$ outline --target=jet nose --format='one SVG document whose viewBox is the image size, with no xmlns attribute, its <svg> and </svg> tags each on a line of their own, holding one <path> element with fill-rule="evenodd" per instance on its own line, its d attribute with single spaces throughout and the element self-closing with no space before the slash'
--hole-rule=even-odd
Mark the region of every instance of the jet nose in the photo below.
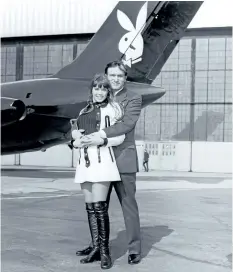
<svg viewBox="0 0 233 272">
<path fill-rule="evenodd" d="M 143 108 L 149 105 L 150 104 L 151 104 L 160 98 L 165 94 L 165 90 L 162 90 L 155 93 L 151 93 L 145 94 L 142 95 L 142 108 Z"/>
<path fill-rule="evenodd" d="M 145 84 L 132 82 L 128 82 L 127 84 L 128 88 L 142 96 L 142 108 L 146 107 L 147 106 L 160 98 L 165 94 L 165 89 L 161 87 L 157 87 L 152 85 Z"/>
</svg>

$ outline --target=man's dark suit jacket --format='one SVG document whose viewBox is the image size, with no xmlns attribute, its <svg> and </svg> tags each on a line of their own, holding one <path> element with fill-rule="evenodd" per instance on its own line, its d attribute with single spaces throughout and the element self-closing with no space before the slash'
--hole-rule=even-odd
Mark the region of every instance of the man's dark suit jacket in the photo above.
<svg viewBox="0 0 233 272">
<path fill-rule="evenodd" d="M 138 158 L 136 149 L 135 136 L 135 127 L 138 120 L 141 112 L 142 100 L 141 96 L 133 92 L 128 90 L 124 87 L 119 93 L 117 93 L 115 97 L 116 101 L 122 105 L 124 109 L 124 116 L 122 120 L 114 125 L 104 129 L 104 131 L 108 138 L 117 136 L 125 134 L 125 138 L 124 142 L 120 145 L 113 148 L 116 160 L 117 165 L 120 173 L 135 173 L 139 171 L 138 162 Z"/>
</svg>

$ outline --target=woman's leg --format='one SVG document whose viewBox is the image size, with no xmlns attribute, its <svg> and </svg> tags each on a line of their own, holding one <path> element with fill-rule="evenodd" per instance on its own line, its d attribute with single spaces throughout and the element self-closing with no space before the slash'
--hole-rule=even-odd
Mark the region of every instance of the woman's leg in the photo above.
<svg viewBox="0 0 233 272">
<path fill-rule="evenodd" d="M 88 216 L 88 220 L 90 215 L 92 210 L 93 210 L 92 197 L 92 183 L 88 182 L 87 182 L 80 184 L 80 185 L 85 198 L 86 208 L 86 209 Z M 91 251 L 93 246 L 91 241 L 91 244 L 87 247 L 81 250 L 76 251 L 76 255 L 79 256 L 84 256 L 88 255 Z"/>
<path fill-rule="evenodd" d="M 94 202 L 92 200 L 92 184 L 94 183 L 88 182 L 84 182 L 86 183 L 81 183 L 80 185 L 85 198 L 85 203 L 90 203 Z"/>
<path fill-rule="evenodd" d="M 92 190 L 93 204 L 95 212 L 97 218 L 97 222 L 99 234 L 100 253 L 101 257 L 101 268 L 104 269 L 108 269 L 112 267 L 112 263 L 110 254 L 109 245 L 110 223 L 109 224 L 108 206 L 106 200 L 108 193 L 108 192 L 110 185 L 110 181 L 109 183 L 105 182 L 99 182 L 97 183 L 93 183 Z"/>
<path fill-rule="evenodd" d="M 89 226 L 92 239 L 92 246 L 80 251 L 77 251 L 75 254 L 79 256 L 88 255 L 88 256 L 80 260 L 81 263 L 88 263 L 100 260 L 100 255 L 99 238 L 99 234 L 98 230 L 97 219 L 94 209 L 92 198 L 92 183 L 88 182 L 84 182 L 86 183 L 81 184 L 81 187 L 85 197 L 86 207 L 88 218 Z"/>
<path fill-rule="evenodd" d="M 93 202 L 105 201 L 107 197 L 109 191 L 110 183 L 105 182 L 103 183 L 96 183 L 86 182 L 81 184 L 81 188 L 84 195 L 86 204 L 86 209 L 89 216 L 90 212 L 89 212 L 92 208 Z M 76 253 L 77 256 L 84 256 L 89 255 L 93 248 L 93 245 L 92 240 L 90 244 L 90 245 L 82 250 L 78 250 Z M 94 189 L 91 188 L 93 187 Z"/>
<path fill-rule="evenodd" d="M 106 201 L 110 185 L 110 182 L 95 182 L 97 183 L 92 183 L 92 202 Z"/>
</svg>

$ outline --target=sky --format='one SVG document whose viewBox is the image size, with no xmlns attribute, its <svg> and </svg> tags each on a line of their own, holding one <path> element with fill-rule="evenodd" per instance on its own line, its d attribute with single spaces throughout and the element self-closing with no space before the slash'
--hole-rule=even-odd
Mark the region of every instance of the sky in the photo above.
<svg viewBox="0 0 233 272">
<path fill-rule="evenodd" d="M 189 26 L 189 28 L 210 27 L 232 26 L 233 22 L 232 1 L 230 0 L 205 0 L 201 7 L 192 21 Z"/>
</svg>

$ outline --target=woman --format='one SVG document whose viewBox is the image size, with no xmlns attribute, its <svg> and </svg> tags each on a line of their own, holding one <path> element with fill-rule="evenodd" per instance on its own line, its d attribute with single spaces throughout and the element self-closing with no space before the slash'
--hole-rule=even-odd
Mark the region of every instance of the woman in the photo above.
<svg viewBox="0 0 233 272">
<path fill-rule="evenodd" d="M 79 149 L 79 157 L 76 170 L 75 182 L 80 184 L 85 197 L 86 207 L 91 235 L 92 236 L 93 248 L 88 256 L 81 260 L 81 263 L 89 263 L 94 261 L 101 260 L 101 269 L 108 269 L 112 267 L 112 263 L 109 250 L 109 224 L 108 207 L 106 200 L 109 188 L 111 182 L 119 181 L 120 177 L 113 152 L 112 147 L 120 144 L 125 140 L 125 135 L 112 138 L 105 139 L 103 146 L 83 146 L 81 141 L 85 136 L 98 131 L 121 120 L 123 116 L 123 111 L 118 103 L 114 102 L 113 95 L 108 80 L 104 74 L 94 76 L 91 86 L 91 93 L 86 107 L 81 111 L 77 121 L 77 129 L 72 131 L 72 136 L 74 140 L 73 146 Z"/>
</svg>

